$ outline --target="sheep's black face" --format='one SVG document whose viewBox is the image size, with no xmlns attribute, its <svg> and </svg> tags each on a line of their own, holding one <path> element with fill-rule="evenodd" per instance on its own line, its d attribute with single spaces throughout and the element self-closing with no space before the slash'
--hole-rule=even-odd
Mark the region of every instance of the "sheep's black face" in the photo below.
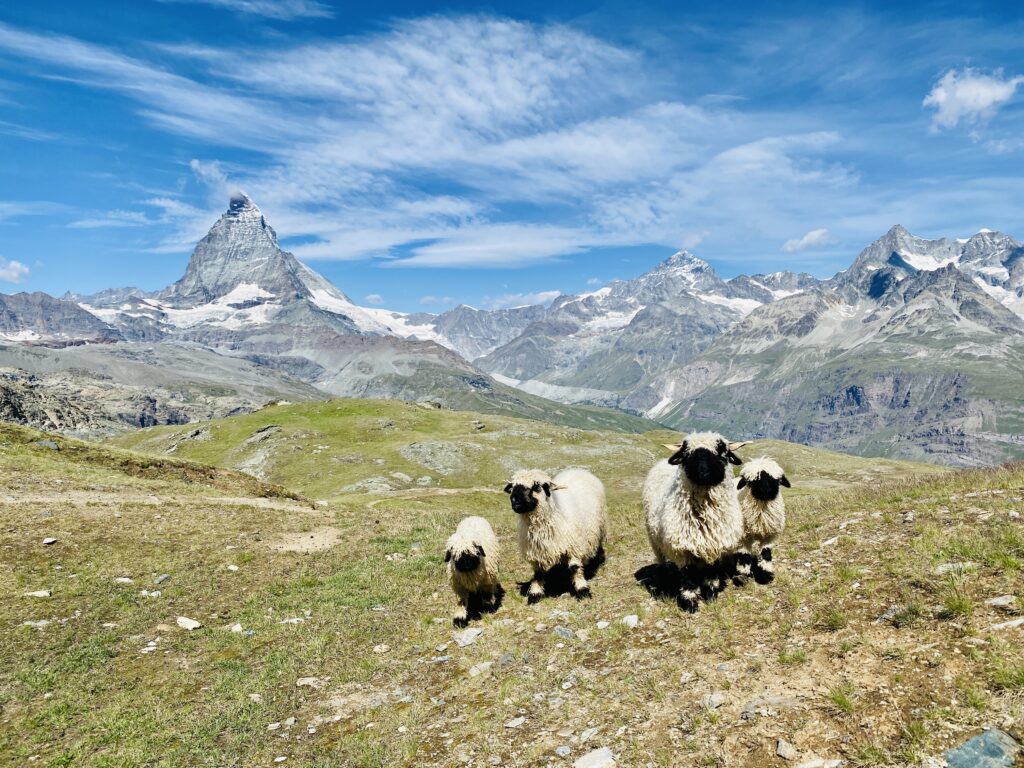
<svg viewBox="0 0 1024 768">
<path fill-rule="evenodd" d="M 467 573 L 475 571 L 480 566 L 481 558 L 479 555 L 469 552 L 464 552 L 455 559 L 455 569 L 460 572 Z"/>
<path fill-rule="evenodd" d="M 725 476 L 726 458 L 704 448 L 698 448 L 690 453 L 683 464 L 684 471 L 691 482 L 697 485 L 706 486 L 714 486 L 724 482 Z"/>
<path fill-rule="evenodd" d="M 505 487 L 505 492 L 510 494 L 511 506 L 513 511 L 518 514 L 528 514 L 536 509 L 538 502 L 535 494 L 542 492 L 542 488 L 539 484 L 535 484 L 531 487 L 524 486 L 519 484 L 510 484 Z"/>
<path fill-rule="evenodd" d="M 784 475 L 780 478 L 776 478 L 765 471 L 761 471 L 754 480 L 748 480 L 741 478 L 738 484 L 737 488 L 749 487 L 751 495 L 755 498 L 761 501 L 768 502 L 773 500 L 778 496 L 780 489 L 780 485 L 790 488 L 790 484 Z"/>
</svg>

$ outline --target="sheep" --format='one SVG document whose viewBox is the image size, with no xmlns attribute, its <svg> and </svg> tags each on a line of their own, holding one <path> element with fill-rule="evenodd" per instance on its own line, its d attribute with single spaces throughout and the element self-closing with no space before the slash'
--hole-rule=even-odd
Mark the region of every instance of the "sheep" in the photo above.
<svg viewBox="0 0 1024 768">
<path fill-rule="evenodd" d="M 455 627 L 465 627 L 471 619 L 479 618 L 483 611 L 494 612 L 500 607 L 504 591 L 499 582 L 499 568 L 500 550 L 497 537 L 488 521 L 478 516 L 471 516 L 463 519 L 446 543 L 445 558 L 449 583 L 459 602 L 459 608 L 452 619 Z"/>
<path fill-rule="evenodd" d="M 579 600 L 591 596 L 586 573 L 600 565 L 604 557 L 603 545 L 607 532 L 607 519 L 605 489 L 601 481 L 588 471 L 580 469 L 567 469 L 553 478 L 539 470 L 523 470 L 516 472 L 503 490 L 510 496 L 512 510 L 518 515 L 518 537 L 521 553 L 533 568 L 533 576 L 526 588 L 527 602 L 533 605 L 545 595 L 545 579 L 553 567 L 560 565 L 568 567 L 570 578 L 570 592 Z"/>
<path fill-rule="evenodd" d="M 770 583 L 774 578 L 771 545 L 785 528 L 785 503 L 780 491 L 780 485 L 790 489 L 791 485 L 780 465 L 770 457 L 764 456 L 744 464 L 737 482 L 738 497 L 743 517 L 744 534 L 735 557 L 733 582 L 741 586 L 750 575 L 760 584 Z"/>
<path fill-rule="evenodd" d="M 648 473 L 643 490 L 643 502 L 649 541 L 659 565 L 671 564 L 679 569 L 682 579 L 676 601 L 683 610 L 695 613 L 699 595 L 706 600 L 714 599 L 723 586 L 721 560 L 735 553 L 743 534 L 743 521 L 730 465 L 740 465 L 742 461 L 733 451 L 742 444 L 730 445 L 721 435 L 711 432 L 691 433 L 680 445 L 665 445 L 675 453 L 667 459 L 659 462 Z"/>
</svg>

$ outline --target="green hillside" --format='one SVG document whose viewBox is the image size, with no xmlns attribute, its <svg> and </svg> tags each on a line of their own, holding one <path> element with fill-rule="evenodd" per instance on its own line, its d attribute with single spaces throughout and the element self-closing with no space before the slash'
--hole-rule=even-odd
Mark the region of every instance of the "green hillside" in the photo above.
<svg viewBox="0 0 1024 768">
<path fill-rule="evenodd" d="M 838 758 L 851 765 L 914 765 L 992 724 L 1010 727 L 1023 715 L 1024 660 L 1019 627 L 992 628 L 1013 619 L 1012 608 L 985 604 L 992 597 L 1024 598 L 1024 467 L 951 474 L 926 465 L 859 459 L 777 442 L 741 449 L 746 458 L 767 450 L 781 460 L 795 486 L 788 498 L 789 528 L 777 547 L 775 584 L 733 589 L 692 617 L 650 596 L 633 577 L 650 559 L 639 508 L 639 481 L 671 434 L 586 433 L 545 424 L 383 402 L 346 400 L 273 408 L 207 424 L 157 428 L 120 438 L 146 454 L 52 438 L 28 430 L 0 427 L 0 764 L 111 766 L 268 766 L 278 764 L 338 768 L 373 766 L 566 766 L 593 749 L 608 747 L 622 766 L 782 766 L 777 739 L 791 743 L 800 761 Z M 595 597 L 581 604 L 563 595 L 528 607 L 514 587 L 530 573 L 514 549 L 514 517 L 499 487 L 519 463 L 555 468 L 574 463 L 591 467 L 608 483 L 611 527 L 607 564 L 591 583 Z M 442 544 L 463 514 L 491 519 L 504 545 L 503 581 L 509 593 L 500 612 L 473 625 L 484 632 L 465 648 L 452 641 L 453 598 L 444 582 Z M 232 471 L 242 464 L 260 473 L 269 484 Z M 205 625 L 190 632 L 177 625 L 179 616 Z"/>
</svg>

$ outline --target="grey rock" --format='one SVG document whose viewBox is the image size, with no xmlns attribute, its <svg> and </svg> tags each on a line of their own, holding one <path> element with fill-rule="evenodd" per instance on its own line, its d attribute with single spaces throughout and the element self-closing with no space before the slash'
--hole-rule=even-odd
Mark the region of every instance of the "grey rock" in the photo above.
<svg viewBox="0 0 1024 768">
<path fill-rule="evenodd" d="M 581 743 L 585 743 L 589 741 L 595 737 L 599 731 L 599 728 L 593 727 L 584 730 L 580 735 L 580 739 Z"/>
<path fill-rule="evenodd" d="M 480 628 L 472 627 L 453 634 L 453 639 L 459 647 L 466 647 L 475 643 L 484 631 Z"/>
<path fill-rule="evenodd" d="M 935 567 L 934 574 L 940 576 L 952 573 L 963 573 L 976 570 L 981 566 L 977 563 L 968 561 L 966 562 L 951 562 L 943 563 Z"/>
<path fill-rule="evenodd" d="M 566 745 L 561 745 L 554 750 L 556 755 L 560 757 L 568 757 L 571 753 L 571 748 Z"/>
<path fill-rule="evenodd" d="M 617 763 L 613 754 L 608 747 L 603 747 L 584 754 L 573 763 L 573 768 L 616 768 Z"/>
<path fill-rule="evenodd" d="M 996 729 L 992 729 L 972 738 L 957 748 L 949 750 L 945 755 L 949 768 L 1012 768 L 1024 753 L 1022 745 L 1006 732 Z"/>
<path fill-rule="evenodd" d="M 43 439 L 41 440 L 36 440 L 33 444 L 39 447 L 51 450 L 60 450 L 59 445 L 55 441 L 48 439 Z"/>
<path fill-rule="evenodd" d="M 504 727 L 510 729 L 514 729 L 518 728 L 523 725 L 526 721 L 526 716 L 520 716 L 505 722 Z"/>
<path fill-rule="evenodd" d="M 796 759 L 799 753 L 793 745 L 784 739 L 780 738 L 777 743 L 776 755 L 787 761 L 792 761 Z"/>
<path fill-rule="evenodd" d="M 576 636 L 573 630 L 569 628 L 562 625 L 557 625 L 553 630 L 555 634 L 563 638 L 568 639 L 574 639 Z"/>
<path fill-rule="evenodd" d="M 985 601 L 986 605 L 1004 610 L 1011 611 L 1015 609 L 1017 602 L 1015 595 L 1003 595 Z"/>
<path fill-rule="evenodd" d="M 793 697 L 781 695 L 773 695 L 753 698 L 745 703 L 741 712 L 741 718 L 747 720 L 752 719 L 759 715 L 770 716 L 779 711 L 795 708 L 800 705 L 799 700 Z"/>
<path fill-rule="evenodd" d="M 154 579 L 154 584 L 159 585 L 170 579 L 170 575 L 165 573 L 158 576 Z"/>
<path fill-rule="evenodd" d="M 725 704 L 727 700 L 725 693 L 720 691 L 705 694 L 702 698 L 702 702 L 703 706 L 709 709 L 715 709 L 719 708 Z"/>
</svg>

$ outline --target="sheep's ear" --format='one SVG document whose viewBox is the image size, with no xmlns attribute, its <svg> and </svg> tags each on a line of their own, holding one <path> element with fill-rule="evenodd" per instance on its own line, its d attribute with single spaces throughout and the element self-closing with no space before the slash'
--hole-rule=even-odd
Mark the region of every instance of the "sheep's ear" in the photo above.
<svg viewBox="0 0 1024 768">
<path fill-rule="evenodd" d="M 735 465 L 740 465 L 743 463 L 742 459 L 735 454 L 732 450 L 728 450 L 725 455 L 729 462 Z"/>
<path fill-rule="evenodd" d="M 478 556 L 482 558 L 486 556 L 485 551 L 481 545 L 477 544 L 475 546 L 475 550 Z"/>
<path fill-rule="evenodd" d="M 745 477 L 741 476 L 738 480 L 736 487 L 737 487 L 737 490 L 741 489 L 747 485 L 747 480 Z"/>
<path fill-rule="evenodd" d="M 508 483 L 504 488 L 504 492 L 507 494 L 511 494 L 513 488 L 513 484 L 512 483 Z"/>
<path fill-rule="evenodd" d="M 542 484 L 542 488 L 546 496 L 549 497 L 551 496 L 552 484 L 546 482 Z"/>
<path fill-rule="evenodd" d="M 791 484 L 787 477 L 783 474 L 779 481 L 782 486 L 789 488 L 791 488 Z"/>
<path fill-rule="evenodd" d="M 448 562 L 451 560 L 452 556 L 452 552 L 449 548 L 447 551 L 446 549 L 444 561 Z"/>
<path fill-rule="evenodd" d="M 678 450 L 673 455 L 668 458 L 668 463 L 671 465 L 678 465 L 684 462 L 688 455 L 688 447 L 686 441 L 684 441 L 678 446 Z"/>
</svg>

